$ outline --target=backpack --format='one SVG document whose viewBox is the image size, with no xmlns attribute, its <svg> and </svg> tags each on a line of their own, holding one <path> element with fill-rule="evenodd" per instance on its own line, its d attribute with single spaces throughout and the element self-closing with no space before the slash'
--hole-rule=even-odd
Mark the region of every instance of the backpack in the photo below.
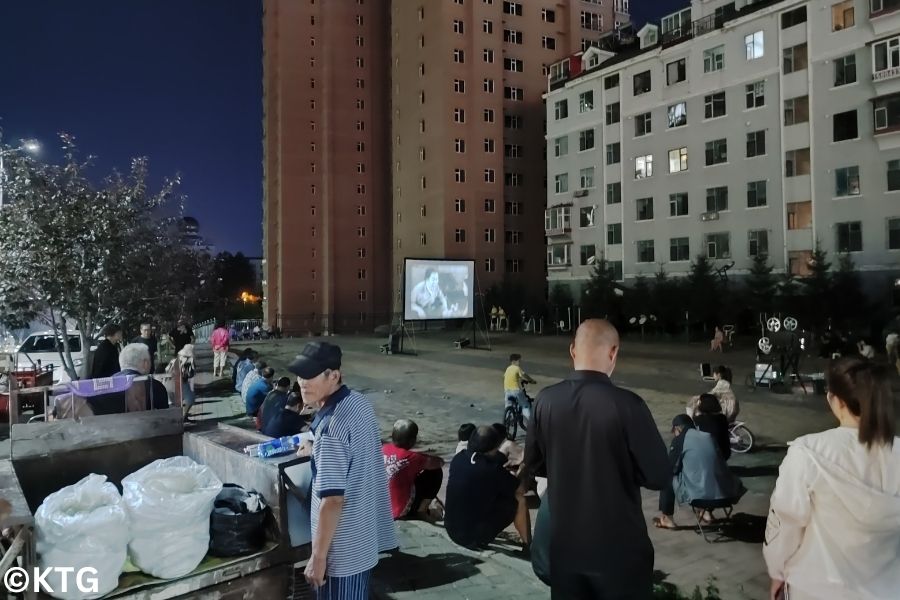
<svg viewBox="0 0 900 600">
<path fill-rule="evenodd" d="M 181 372 L 183 381 L 187 381 L 193 378 L 196 374 L 193 359 L 187 362 L 181 364 Z"/>
</svg>

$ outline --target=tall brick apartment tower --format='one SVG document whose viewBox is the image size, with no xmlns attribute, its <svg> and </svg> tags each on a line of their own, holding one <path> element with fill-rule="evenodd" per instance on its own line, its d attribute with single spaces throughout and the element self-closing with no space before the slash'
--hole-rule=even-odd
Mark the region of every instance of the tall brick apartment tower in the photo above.
<svg viewBox="0 0 900 600">
<path fill-rule="evenodd" d="M 264 319 L 290 333 L 328 331 L 370 331 L 378 324 L 390 321 L 390 235 L 389 84 L 390 46 L 389 2 L 371 0 L 264 0 L 263 34 L 264 46 Z"/>
<path fill-rule="evenodd" d="M 546 70 L 549 64 L 578 51 L 614 27 L 617 21 L 628 22 L 627 1 L 548 0 L 393 0 L 391 9 L 393 234 L 393 278 L 394 306 L 398 310 L 404 257 L 476 259 L 476 279 L 481 291 L 508 278 L 524 283 L 530 296 L 542 294 L 545 280 L 544 208 L 545 204 L 545 110 L 541 96 L 547 89 Z"/>
</svg>

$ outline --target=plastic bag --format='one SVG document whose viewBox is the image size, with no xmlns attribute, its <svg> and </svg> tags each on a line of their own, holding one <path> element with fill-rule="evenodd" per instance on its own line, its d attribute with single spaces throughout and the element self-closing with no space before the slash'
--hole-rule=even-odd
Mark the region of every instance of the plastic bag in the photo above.
<svg viewBox="0 0 900 600">
<path fill-rule="evenodd" d="M 132 538 L 128 546 L 132 562 L 144 572 L 155 577 L 166 579 L 181 577 L 193 571 L 203 559 L 209 547 L 209 519 L 214 500 L 222 488 L 222 483 L 208 467 L 196 463 L 187 456 L 158 460 L 122 479 L 124 502 L 131 522 Z"/>
<path fill-rule="evenodd" d="M 265 524 L 268 511 L 265 501 L 259 493 L 254 490 L 248 491 L 236 484 L 225 484 L 216 499 L 210 519 L 210 553 L 216 556 L 227 557 L 248 554 L 259 550 L 264 546 L 266 537 Z"/>
<path fill-rule="evenodd" d="M 61 489 L 46 498 L 35 513 L 35 523 L 38 558 L 38 566 L 43 570 L 52 567 L 69 567 L 75 570 L 67 574 L 66 592 L 62 592 L 62 574 L 54 570 L 45 578 L 55 598 L 76 599 L 100 598 L 115 589 L 127 557 L 127 548 L 130 537 L 128 518 L 123 500 L 116 487 L 104 475 L 91 474 L 75 484 Z M 92 587 L 92 582 L 87 579 L 96 577 L 97 593 L 81 592 L 74 577 L 84 567 L 96 569 L 96 575 L 88 574 L 83 580 L 84 587 Z"/>
</svg>

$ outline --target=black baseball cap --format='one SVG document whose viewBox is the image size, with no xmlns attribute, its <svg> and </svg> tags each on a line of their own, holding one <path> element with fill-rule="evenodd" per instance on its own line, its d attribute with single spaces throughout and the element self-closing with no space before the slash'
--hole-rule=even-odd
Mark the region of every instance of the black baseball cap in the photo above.
<svg viewBox="0 0 900 600">
<path fill-rule="evenodd" d="M 342 354 L 340 347 L 326 342 L 311 342 L 306 344 L 302 352 L 288 365 L 288 370 L 302 379 L 313 379 L 328 369 L 333 370 L 340 369 Z"/>
</svg>

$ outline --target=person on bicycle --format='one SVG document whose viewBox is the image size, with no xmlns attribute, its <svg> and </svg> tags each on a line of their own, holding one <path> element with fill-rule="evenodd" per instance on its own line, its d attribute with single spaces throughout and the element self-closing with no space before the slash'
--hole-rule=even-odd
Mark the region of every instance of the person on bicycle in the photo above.
<svg viewBox="0 0 900 600">
<path fill-rule="evenodd" d="M 504 413 L 507 408 L 517 403 L 521 410 L 525 422 L 529 421 L 531 414 L 531 407 L 524 390 L 524 385 L 528 383 L 535 384 L 535 380 L 528 376 L 520 366 L 521 358 L 520 354 L 514 353 L 509 356 L 510 365 L 506 368 L 504 375 Z"/>
</svg>

